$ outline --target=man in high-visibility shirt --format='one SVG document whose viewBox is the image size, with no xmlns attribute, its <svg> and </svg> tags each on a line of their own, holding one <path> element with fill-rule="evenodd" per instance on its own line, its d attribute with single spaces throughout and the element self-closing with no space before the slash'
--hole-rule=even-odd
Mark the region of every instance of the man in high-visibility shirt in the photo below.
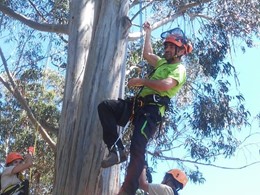
<svg viewBox="0 0 260 195">
<path fill-rule="evenodd" d="M 155 68 L 148 78 L 133 78 L 128 81 L 128 87 L 143 87 L 139 93 L 135 98 L 123 100 L 106 100 L 100 103 L 98 107 L 99 116 L 103 130 L 103 139 L 109 150 L 109 154 L 102 162 L 101 167 L 106 168 L 127 160 L 127 155 L 124 149 L 121 139 L 118 139 L 117 126 L 125 126 L 128 120 L 131 119 L 134 126 L 133 134 L 131 139 L 130 154 L 130 160 L 125 180 L 119 193 L 121 195 L 134 195 L 138 187 L 138 180 L 143 168 L 145 160 L 145 152 L 146 146 L 150 138 L 152 138 L 156 131 L 158 124 L 160 124 L 166 108 L 169 103 L 171 98 L 177 93 L 186 81 L 186 71 L 185 66 L 181 64 L 181 57 L 191 52 L 193 47 L 188 42 L 182 30 L 178 28 L 174 29 L 163 34 L 164 39 L 164 57 L 161 58 L 153 53 L 151 42 L 151 29 L 150 24 L 146 22 L 143 26 L 146 33 L 143 55 L 147 62 Z"/>
</svg>

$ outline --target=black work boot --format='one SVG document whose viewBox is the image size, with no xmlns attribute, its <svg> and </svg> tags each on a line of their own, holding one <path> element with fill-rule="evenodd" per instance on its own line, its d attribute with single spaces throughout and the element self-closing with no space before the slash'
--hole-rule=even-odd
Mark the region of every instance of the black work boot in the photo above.
<svg viewBox="0 0 260 195">
<path fill-rule="evenodd" d="M 113 147 L 110 151 L 108 155 L 101 163 L 101 167 L 103 168 L 107 168 L 112 166 L 116 164 L 118 164 L 127 160 L 127 156 L 126 152 L 122 149 L 117 147 Z"/>
</svg>

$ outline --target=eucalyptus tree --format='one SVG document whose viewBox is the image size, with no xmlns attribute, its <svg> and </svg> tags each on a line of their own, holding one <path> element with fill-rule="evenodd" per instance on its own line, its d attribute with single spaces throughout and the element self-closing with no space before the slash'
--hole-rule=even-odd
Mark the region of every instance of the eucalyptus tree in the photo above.
<svg viewBox="0 0 260 195">
<path fill-rule="evenodd" d="M 92 1 L 86 0 L 64 1 L 1 1 L 0 10 L 3 14 L 1 22 L 2 35 L 17 37 L 13 30 L 18 27 L 22 30 L 27 26 L 28 32 L 33 31 L 32 35 L 38 37 L 42 43 L 48 38 L 50 44 L 54 42 L 58 49 L 57 55 L 48 52 L 48 58 L 57 67 L 66 67 L 65 87 L 57 140 L 57 144 L 47 132 L 42 121 L 37 120 L 20 90 L 16 90 L 17 80 L 8 74 L 6 78 L 0 81 L 11 91 L 24 107 L 33 125 L 39 128 L 39 132 L 55 152 L 55 178 L 53 194 L 79 194 L 114 194 L 118 188 L 118 166 L 113 167 L 103 174 L 103 188 L 100 164 L 105 152 L 96 108 L 99 102 L 106 98 L 115 98 L 123 96 L 128 42 L 142 37 L 140 24 L 137 31 L 134 24 L 139 22 L 136 17 L 140 13 L 138 9 L 143 9 L 143 13 L 148 16 L 154 30 L 164 25 L 181 25 L 185 32 L 192 40 L 194 47 L 194 53 L 185 60 L 190 77 L 185 88 L 173 102 L 174 108 L 170 113 L 166 121 L 167 127 L 154 144 L 156 150 L 149 152 L 160 158 L 166 158 L 161 151 L 177 148 L 186 151 L 183 156 L 171 158 L 187 169 L 185 162 L 203 162 L 212 163 L 219 155 L 230 156 L 234 153 L 238 143 L 232 135 L 235 126 L 239 128 L 247 123 L 248 112 L 243 106 L 243 98 L 241 94 L 234 98 L 228 94 L 230 85 L 224 76 L 235 75 L 235 67 L 225 59 L 229 52 L 237 47 L 233 41 L 237 39 L 244 43 L 241 49 L 254 46 L 253 38 L 259 38 L 259 1 L 227 1 L 221 0 L 213 1 L 209 0 L 197 1 L 160 1 L 118 0 L 104 1 L 100 0 Z M 10 61 L 5 57 L 9 52 L 4 51 L 5 55 L 1 55 L 5 70 L 8 70 Z M 190 177 L 195 181 L 200 172 L 190 170 Z M 26 56 L 26 51 L 19 47 L 21 56 Z M 30 59 L 36 63 L 38 59 Z M 45 49 L 52 52 L 52 48 Z M 174 145 L 169 144 L 169 139 Z M 29 32 L 26 37 L 30 36 Z"/>
</svg>

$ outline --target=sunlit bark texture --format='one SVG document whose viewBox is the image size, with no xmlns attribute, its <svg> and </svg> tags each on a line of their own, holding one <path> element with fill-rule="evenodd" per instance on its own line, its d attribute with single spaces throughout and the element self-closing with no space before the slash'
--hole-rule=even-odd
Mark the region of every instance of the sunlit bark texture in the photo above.
<svg viewBox="0 0 260 195">
<path fill-rule="evenodd" d="M 70 13 L 68 63 L 65 93 L 57 147 L 56 172 L 56 177 L 54 191 L 54 195 L 84 195 L 107 194 L 108 189 L 102 194 L 100 164 L 104 154 L 104 147 L 102 147 L 102 134 L 97 113 L 97 106 L 100 101 L 107 98 L 116 98 L 123 94 L 124 83 L 124 65 L 128 30 L 130 26 L 130 22 L 126 16 L 128 11 L 128 4 L 126 0 L 120 1 L 86 1 L 78 0 L 71 3 Z M 118 179 L 114 178 L 112 182 L 118 182 Z M 112 185 L 115 189 L 117 185 Z"/>
</svg>

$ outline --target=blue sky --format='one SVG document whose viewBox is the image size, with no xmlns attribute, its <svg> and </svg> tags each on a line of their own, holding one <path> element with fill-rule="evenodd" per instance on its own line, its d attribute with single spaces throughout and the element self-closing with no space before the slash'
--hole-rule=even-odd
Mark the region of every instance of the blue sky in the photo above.
<svg viewBox="0 0 260 195">
<path fill-rule="evenodd" d="M 259 187 L 260 183 L 259 174 L 260 176 L 260 163 L 246 168 L 233 170 L 229 169 L 223 169 L 206 166 L 199 166 L 200 170 L 203 174 L 206 180 L 204 184 L 194 184 L 189 181 L 184 189 L 180 191 L 180 195 L 244 195 L 250 193 L 250 195 L 259 195 L 260 193 Z M 236 88 L 234 81 L 230 81 L 233 87 L 231 92 L 238 94 L 238 90 L 241 92 L 245 99 L 244 105 L 250 112 L 252 116 L 252 120 L 260 111 L 260 63 L 257 59 L 260 54 L 260 46 L 251 49 L 246 48 L 246 53 L 242 53 L 239 47 L 236 48 L 236 53 L 232 55 L 233 64 L 235 67 L 241 85 Z M 230 159 L 219 158 L 214 164 L 225 167 L 240 167 L 256 161 L 260 161 L 260 135 L 259 135 L 247 141 L 244 145 L 258 142 L 258 145 L 251 145 L 238 150 L 236 154 Z M 160 162 L 159 160 L 157 167 L 152 167 L 156 173 L 153 173 L 153 183 L 161 183 L 164 175 L 169 169 L 175 168 L 176 164 L 175 162 Z M 236 136 L 240 138 L 247 137 L 249 130 L 260 133 L 259 124 L 255 121 L 251 129 L 243 128 L 241 132 L 237 132 Z M 152 36 L 159 38 L 159 35 L 163 30 L 160 28 L 152 32 Z M 165 27 L 166 30 L 173 27 Z"/>
<path fill-rule="evenodd" d="M 197 185 L 190 182 L 189 181 L 185 188 L 179 193 L 182 195 L 243 195 L 250 193 L 250 195 L 259 195 L 260 193 L 259 187 L 260 183 L 259 174 L 260 176 L 260 164 L 256 164 L 246 168 L 233 170 L 216 168 L 205 166 L 199 166 L 206 180 L 204 184 Z M 260 79 L 260 64 L 257 59 L 260 54 L 260 47 L 249 50 L 244 54 L 240 52 L 233 54 L 233 60 L 240 82 L 239 91 L 244 95 L 246 108 L 250 111 L 252 117 L 260 113 L 260 93 L 259 89 Z M 236 154 L 230 159 L 219 159 L 214 164 L 227 167 L 239 167 L 255 161 L 260 161 L 260 135 L 258 135 L 247 141 L 244 145 L 258 142 L 258 145 L 253 144 L 238 150 Z M 174 167 L 174 163 L 159 162 L 157 169 L 157 173 L 153 175 L 153 183 L 160 183 L 165 172 Z M 252 126 L 251 131 L 260 133 L 260 130 L 257 122 L 255 121 Z M 244 129 L 236 136 L 243 137 L 248 136 L 248 129 Z"/>
</svg>

